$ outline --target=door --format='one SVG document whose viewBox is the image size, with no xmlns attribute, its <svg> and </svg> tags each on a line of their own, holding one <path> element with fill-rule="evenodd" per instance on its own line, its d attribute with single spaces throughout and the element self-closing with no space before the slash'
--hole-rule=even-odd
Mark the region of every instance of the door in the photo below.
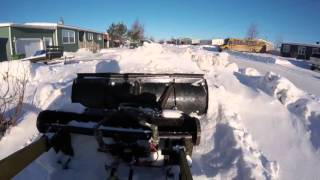
<svg viewBox="0 0 320 180">
<path fill-rule="evenodd" d="M 298 48 L 298 57 L 297 58 L 307 59 L 306 54 L 306 47 L 300 46 Z"/>
<path fill-rule="evenodd" d="M 25 57 L 29 57 L 34 55 L 36 51 L 41 50 L 43 50 L 43 44 L 41 39 L 39 38 L 21 38 L 16 40 L 16 53 L 19 54 L 25 54 Z"/>
<path fill-rule="evenodd" d="M 4 60 L 5 60 L 9 59 L 7 57 L 7 51 L 6 46 L 8 39 L 9 38 L 0 38 L 0 62 Z"/>
<path fill-rule="evenodd" d="M 48 46 L 52 46 L 53 44 L 53 42 L 52 37 L 44 37 L 43 40 L 44 48 L 45 50 Z"/>
<path fill-rule="evenodd" d="M 82 42 L 83 42 L 85 38 L 85 34 L 84 31 L 79 31 L 79 41 Z"/>
</svg>

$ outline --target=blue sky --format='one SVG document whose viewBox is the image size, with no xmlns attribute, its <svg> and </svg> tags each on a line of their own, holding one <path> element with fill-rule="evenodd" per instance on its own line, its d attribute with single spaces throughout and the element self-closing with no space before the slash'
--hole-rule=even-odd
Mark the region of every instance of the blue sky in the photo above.
<svg viewBox="0 0 320 180">
<path fill-rule="evenodd" d="M 138 19 L 144 24 L 147 35 L 155 37 L 156 39 L 187 36 L 188 37 L 206 39 L 211 38 L 240 37 L 245 37 L 247 28 L 251 23 L 255 23 L 259 26 L 259 37 L 273 41 L 277 40 L 313 43 L 320 40 L 320 0 L 229 0 L 135 0 L 116 0 L 112 1 L 102 0 L 7 0 L 1 0 L 0 22 L 57 22 L 60 16 L 64 17 L 65 24 L 85 27 L 101 31 L 105 31 L 108 26 L 113 22 L 117 22 L 121 21 L 125 23 L 130 27 L 134 20 Z"/>
</svg>

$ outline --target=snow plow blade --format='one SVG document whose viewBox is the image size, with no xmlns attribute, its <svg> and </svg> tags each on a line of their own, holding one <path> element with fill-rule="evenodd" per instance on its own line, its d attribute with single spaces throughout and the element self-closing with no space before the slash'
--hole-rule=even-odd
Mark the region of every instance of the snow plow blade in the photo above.
<svg viewBox="0 0 320 180">
<path fill-rule="evenodd" d="M 72 102 L 79 103 L 89 108 L 107 109 L 116 108 L 123 103 L 135 104 L 139 106 L 161 109 L 177 109 L 182 111 L 187 114 L 194 112 L 200 115 L 206 113 L 208 105 L 208 93 L 207 84 L 202 74 L 151 74 L 129 73 L 125 74 L 111 73 L 90 73 L 85 74 L 78 74 L 78 77 L 74 80 L 72 88 Z"/>
<path fill-rule="evenodd" d="M 111 170 L 109 179 L 115 178 L 117 169 L 116 165 L 125 164 L 130 168 L 129 180 L 133 179 L 134 175 L 133 167 L 168 167 L 166 179 L 172 176 L 171 166 L 180 166 L 180 171 L 178 177 L 183 180 L 193 179 L 190 169 L 193 146 L 199 145 L 201 132 L 200 120 L 189 113 L 195 113 L 199 115 L 206 113 L 208 104 L 208 93 L 207 84 L 202 74 L 135 74 L 95 73 L 93 74 L 78 74 L 77 78 L 73 81 L 71 97 L 73 103 L 81 103 L 86 109 L 81 113 L 45 110 L 39 113 L 37 120 L 37 129 L 44 135 L 39 140 L 6 158 L 0 162 L 0 169 L 8 169 L 4 175 L 0 176 L 4 179 L 10 179 L 17 173 L 39 156 L 51 148 L 68 156 L 68 160 L 62 163 L 64 169 L 68 169 L 68 164 L 77 154 L 73 147 L 71 134 L 79 134 L 91 136 L 97 143 L 98 153 L 111 154 L 113 158 L 112 167 L 106 167 L 106 171 Z M 14 171 L 9 169 L 19 161 L 24 162 Z"/>
</svg>

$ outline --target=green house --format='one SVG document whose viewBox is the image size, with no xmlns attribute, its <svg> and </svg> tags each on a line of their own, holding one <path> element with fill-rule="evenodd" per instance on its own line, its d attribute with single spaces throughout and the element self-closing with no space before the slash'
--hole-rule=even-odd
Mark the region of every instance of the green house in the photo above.
<svg viewBox="0 0 320 180">
<path fill-rule="evenodd" d="M 45 49 L 48 46 L 62 46 L 65 52 L 74 52 L 81 48 L 88 48 L 94 52 L 104 47 L 103 33 L 83 28 L 55 23 L 26 23 L 22 24 L 4 23 L 0 23 L 0 61 L 9 60 L 18 55 L 26 57 L 32 56 L 36 51 Z"/>
</svg>

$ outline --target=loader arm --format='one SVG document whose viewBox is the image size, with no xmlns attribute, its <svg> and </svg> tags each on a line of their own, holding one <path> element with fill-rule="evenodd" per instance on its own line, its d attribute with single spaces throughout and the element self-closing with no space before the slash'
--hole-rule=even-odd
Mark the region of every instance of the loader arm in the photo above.
<svg viewBox="0 0 320 180">
<path fill-rule="evenodd" d="M 66 155 L 73 156 L 74 154 L 71 144 L 71 137 L 69 132 L 63 129 L 61 129 L 54 134 L 50 139 L 45 135 L 41 136 L 38 140 L 12 154 L 4 159 L 0 160 L 0 179 L 3 180 L 11 179 L 31 163 L 41 155 L 46 152 L 52 147 L 53 147 L 56 152 L 62 151 L 61 152 Z"/>
<path fill-rule="evenodd" d="M 22 170 L 41 155 L 42 154 L 48 150 L 48 139 L 46 136 L 42 136 L 41 138 L 24 148 L 19 150 L 11 155 L 1 160 L 0 161 L 0 179 L 7 180 L 7 179 L 11 179 Z"/>
</svg>

